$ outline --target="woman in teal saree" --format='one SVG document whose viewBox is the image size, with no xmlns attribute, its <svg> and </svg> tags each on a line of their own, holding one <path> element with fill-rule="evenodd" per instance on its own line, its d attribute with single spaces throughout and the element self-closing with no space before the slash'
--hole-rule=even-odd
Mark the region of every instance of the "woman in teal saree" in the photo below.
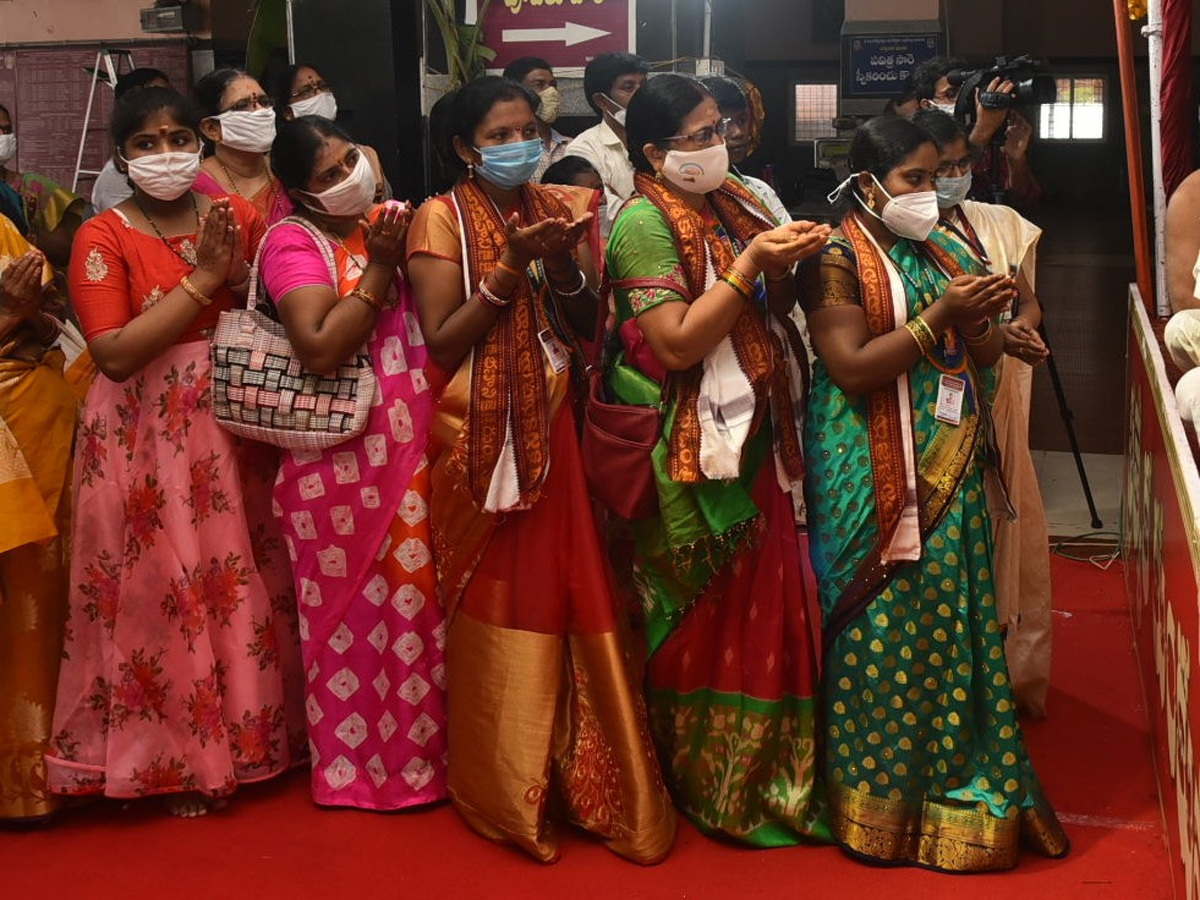
<svg viewBox="0 0 1200 900">
<path fill-rule="evenodd" d="M 850 853 L 875 862 L 914 864 L 957 873 L 1015 867 L 1021 841 L 1047 856 L 1063 856 L 1069 845 L 1031 767 L 1020 733 L 995 610 L 989 521 L 984 488 L 992 366 L 1002 351 L 1003 337 L 991 322 L 1012 299 L 1014 287 L 1007 275 L 975 275 L 968 251 L 952 239 L 931 231 L 938 218 L 932 180 L 939 156 L 928 135 L 906 120 L 882 116 L 859 129 L 851 149 L 852 177 L 838 190 L 842 223 L 822 253 L 818 276 L 802 295 L 817 356 L 805 432 L 810 549 L 824 621 L 823 704 L 825 738 L 824 771 L 834 837 Z"/>
</svg>

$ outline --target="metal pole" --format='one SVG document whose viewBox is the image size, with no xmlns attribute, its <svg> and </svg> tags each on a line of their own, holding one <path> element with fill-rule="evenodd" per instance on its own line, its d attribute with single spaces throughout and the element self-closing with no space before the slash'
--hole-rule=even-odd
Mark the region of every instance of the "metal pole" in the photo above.
<svg viewBox="0 0 1200 900">
<path fill-rule="evenodd" d="M 289 65 L 296 65 L 296 59 L 294 29 L 293 0 L 285 0 L 286 37 L 287 43 L 288 59 Z"/>
<path fill-rule="evenodd" d="M 713 13 L 712 4 L 712 0 L 704 0 L 704 21 L 702 58 L 708 60 L 712 58 L 712 17 Z"/>
<path fill-rule="evenodd" d="M 1165 318 L 1170 316 L 1171 310 L 1166 287 L 1165 232 L 1166 198 L 1164 183 L 1161 138 L 1162 105 L 1161 88 L 1163 55 L 1162 0 L 1149 0 L 1147 24 L 1140 31 L 1148 40 L 1149 58 L 1149 83 L 1153 202 L 1154 242 L 1155 246 L 1154 275 L 1155 302 L 1158 315 Z"/>
</svg>

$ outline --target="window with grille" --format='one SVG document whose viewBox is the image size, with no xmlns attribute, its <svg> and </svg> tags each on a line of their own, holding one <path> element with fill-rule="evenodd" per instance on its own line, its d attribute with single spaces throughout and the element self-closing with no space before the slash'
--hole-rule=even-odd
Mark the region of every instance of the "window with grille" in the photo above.
<svg viewBox="0 0 1200 900">
<path fill-rule="evenodd" d="M 836 137 L 837 133 L 832 124 L 833 119 L 837 116 L 838 90 L 837 84 L 821 84 L 797 83 L 793 85 L 794 99 L 793 142 L 809 142 L 821 138 Z"/>
<path fill-rule="evenodd" d="M 1071 77 L 1056 77 L 1057 93 L 1055 102 L 1042 105 L 1040 109 L 1039 136 L 1047 140 L 1103 140 L 1105 136 L 1105 79 L 1101 77 Z"/>
</svg>

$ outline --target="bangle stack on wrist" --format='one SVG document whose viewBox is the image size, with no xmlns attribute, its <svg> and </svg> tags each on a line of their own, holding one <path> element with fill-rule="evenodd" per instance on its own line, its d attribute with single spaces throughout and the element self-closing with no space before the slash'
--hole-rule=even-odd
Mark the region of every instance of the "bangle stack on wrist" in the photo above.
<svg viewBox="0 0 1200 900">
<path fill-rule="evenodd" d="M 381 312 L 383 308 L 383 301 L 376 295 L 360 287 L 356 287 L 349 292 L 348 296 L 361 300 L 377 312 Z"/>
<path fill-rule="evenodd" d="M 992 331 L 992 322 L 988 319 L 983 330 L 973 335 L 964 332 L 963 336 L 966 343 L 971 346 L 978 346 L 986 344 L 990 339 Z"/>
<path fill-rule="evenodd" d="M 933 332 L 923 318 L 918 315 L 907 321 L 904 327 L 915 340 L 922 355 L 926 355 L 933 350 L 937 343 L 937 339 Z"/>
<path fill-rule="evenodd" d="M 477 287 L 477 294 L 484 305 L 497 309 L 506 309 L 512 302 L 512 297 L 504 298 L 500 297 L 487 288 L 486 283 L 486 278 L 482 278 Z"/>
<path fill-rule="evenodd" d="M 755 293 L 755 287 L 754 282 L 749 279 L 734 265 L 730 265 L 722 276 L 721 279 L 747 300 L 751 299 Z"/>
</svg>

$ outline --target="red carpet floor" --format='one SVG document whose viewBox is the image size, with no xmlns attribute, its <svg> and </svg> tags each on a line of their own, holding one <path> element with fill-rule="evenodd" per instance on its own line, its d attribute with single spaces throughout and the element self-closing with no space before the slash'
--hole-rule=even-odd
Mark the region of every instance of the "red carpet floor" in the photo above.
<svg viewBox="0 0 1200 900">
<path fill-rule="evenodd" d="M 999 875 L 949 876 L 911 869 L 874 868 L 855 863 L 830 846 L 755 851 L 711 841 L 684 825 L 669 859 L 649 870 L 628 864 L 577 834 L 563 835 L 561 862 L 543 867 L 512 850 L 492 845 L 469 832 L 449 807 L 394 815 L 318 810 L 310 804 L 305 772 L 242 791 L 226 811 L 195 821 L 171 820 L 156 802 L 94 804 L 38 831 L 0 832 L 0 898 L 163 898 L 331 900 L 335 898 L 654 898 L 696 900 L 739 898 L 884 898 L 888 900 L 1092 898 L 1155 900 L 1175 897 L 1151 761 L 1146 712 L 1136 671 L 1119 564 L 1104 573 L 1086 564 L 1055 559 L 1056 649 L 1054 684 L 1047 721 L 1025 723 L 1032 758 L 1074 844 L 1071 856 L 1057 862 L 1026 855 L 1017 870 Z"/>
</svg>

